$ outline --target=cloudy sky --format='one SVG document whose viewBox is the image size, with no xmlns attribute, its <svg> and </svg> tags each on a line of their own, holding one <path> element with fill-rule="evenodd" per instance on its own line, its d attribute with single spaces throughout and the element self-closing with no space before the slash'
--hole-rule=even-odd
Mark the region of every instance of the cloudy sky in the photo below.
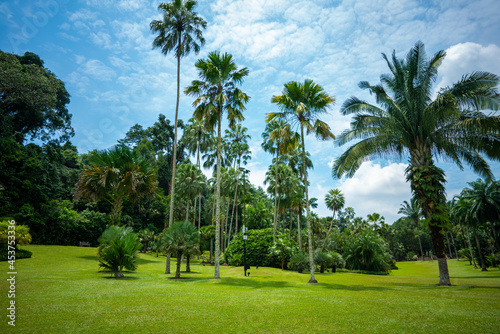
<svg viewBox="0 0 500 334">
<path fill-rule="evenodd" d="M 248 104 L 243 125 L 248 128 L 251 136 L 252 159 L 247 168 L 251 170 L 251 182 L 261 186 L 272 157 L 261 149 L 265 113 L 277 110 L 270 102 L 272 96 L 280 93 L 285 82 L 311 78 L 337 99 L 325 119 L 337 135 L 348 128 L 350 119 L 340 115 L 339 108 L 346 99 L 353 95 L 375 102 L 356 85 L 363 80 L 376 84 L 381 74 L 389 72 L 380 53 L 404 56 L 418 40 L 424 41 L 429 56 L 440 50 L 446 50 L 447 56 L 441 67 L 436 89 L 449 85 L 466 73 L 482 69 L 500 75 L 500 2 L 496 0 L 473 1 L 455 0 L 418 1 L 404 0 L 365 0 L 361 1 L 321 0 L 311 1 L 289 0 L 214 0 L 198 2 L 197 12 L 207 20 L 208 26 L 204 33 L 206 44 L 198 55 L 192 54 L 181 61 L 181 86 L 185 87 L 198 76 L 193 63 L 215 49 L 232 54 L 238 67 L 249 67 L 250 73 L 241 88 L 253 98 Z M 157 7 L 160 1 L 134 0 L 10 0 L 0 2 L 0 47 L 2 51 L 20 54 L 30 51 L 40 55 L 48 68 L 64 81 L 71 96 L 70 110 L 76 134 L 72 141 L 82 153 L 92 149 L 104 149 L 114 144 L 136 123 L 147 127 L 153 124 L 161 113 L 174 120 L 176 92 L 176 62 L 173 54 L 165 56 L 157 49 L 152 49 L 153 34 L 149 31 L 149 22 L 160 17 Z M 321 216 L 331 215 L 323 201 L 328 189 L 339 188 L 345 194 L 346 206 L 352 206 L 360 217 L 378 211 L 390 224 L 398 218 L 397 212 L 402 202 L 410 199 L 409 185 L 405 182 L 404 171 L 407 161 L 381 160 L 365 162 L 352 179 L 333 180 L 331 176 L 331 164 L 347 147 L 336 147 L 333 142 L 319 142 L 309 137 L 305 146 L 311 154 L 315 169 L 310 174 L 312 196 L 318 198 L 319 206 L 316 212 Z M 447 197 L 455 195 L 477 177 L 467 168 L 463 171 L 452 165 L 439 161 L 439 165 L 447 171 Z M 181 96 L 180 118 L 186 121 L 192 116 L 192 97 Z M 500 177 L 500 163 L 491 163 L 495 176 Z"/>
</svg>

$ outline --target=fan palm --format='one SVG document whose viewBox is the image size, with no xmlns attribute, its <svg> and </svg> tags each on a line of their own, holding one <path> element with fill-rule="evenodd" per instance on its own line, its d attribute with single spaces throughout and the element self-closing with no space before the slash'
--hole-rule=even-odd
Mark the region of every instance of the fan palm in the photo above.
<svg viewBox="0 0 500 334">
<path fill-rule="evenodd" d="M 415 224 L 417 228 L 417 233 L 420 249 L 420 254 L 422 257 L 422 261 L 424 255 L 420 235 L 420 225 L 421 209 L 418 205 L 417 200 L 414 196 L 410 202 L 404 201 L 399 210 L 397 214 L 402 214 L 406 216 L 402 218 L 407 222 Z"/>
<path fill-rule="evenodd" d="M 157 34 L 153 42 L 153 48 L 161 48 L 163 54 L 167 54 L 174 50 L 177 60 L 177 93 L 175 117 L 173 149 L 172 179 L 170 192 L 171 196 L 169 222 L 170 227 L 173 222 L 173 215 L 175 188 L 176 166 L 178 114 L 180 94 L 180 59 L 188 55 L 193 50 L 197 55 L 205 41 L 201 30 L 206 28 L 207 24 L 205 20 L 197 15 L 194 9 L 198 3 L 193 0 L 174 0 L 170 3 L 161 3 L 158 8 L 163 14 L 163 20 L 153 20 L 150 24 L 150 28 L 152 32 Z"/>
<path fill-rule="evenodd" d="M 440 275 L 439 285 L 450 285 L 449 273 L 445 253 L 444 240 L 442 231 L 448 220 L 445 202 L 444 171 L 435 166 L 434 157 L 439 156 L 454 162 L 461 168 L 464 160 L 473 170 L 483 176 L 493 178 L 492 173 L 486 161 L 481 157 L 481 153 L 493 159 L 500 159 L 500 117 L 485 115 L 482 110 L 498 110 L 500 102 L 496 87 L 499 82 L 499 77 L 490 73 L 478 72 L 463 76 L 461 80 L 449 87 L 442 89 L 433 100 L 433 83 L 437 77 L 438 68 L 445 57 L 445 51 L 439 51 L 432 58 L 427 59 L 424 44 L 419 41 L 404 59 L 398 59 L 394 51 L 391 61 L 385 54 L 383 56 L 392 74 L 381 75 L 381 84 L 373 86 L 366 82 L 360 82 L 360 88 L 367 89 L 374 95 L 381 108 L 370 104 L 355 97 L 348 99 L 341 108 L 341 113 L 345 115 L 354 114 L 350 130 L 346 130 L 337 141 L 341 145 L 355 139 L 361 139 L 345 151 L 335 162 L 332 171 L 334 177 L 352 176 L 365 159 L 395 156 L 400 157 L 409 156 L 409 165 L 406 171 L 407 179 L 428 223 L 434 248 L 437 256 Z"/>
<path fill-rule="evenodd" d="M 82 198 L 94 201 L 104 200 L 108 202 L 112 205 L 111 220 L 114 224 L 120 224 L 121 220 L 121 214 L 124 202 L 128 198 L 134 203 L 144 196 L 153 197 L 157 186 L 157 176 L 152 166 L 146 160 L 141 158 L 137 152 L 131 150 L 125 146 L 117 146 L 113 149 L 89 154 L 88 160 L 89 164 L 83 169 L 81 177 L 76 185 L 75 192 L 76 198 Z"/>
<path fill-rule="evenodd" d="M 195 108 L 194 116 L 201 120 L 203 119 L 206 128 L 212 130 L 217 126 L 217 147 L 216 218 L 215 270 L 214 277 L 220 278 L 219 258 L 220 254 L 220 191 L 221 145 L 222 133 L 221 129 L 222 115 L 226 111 L 230 127 L 234 127 L 237 121 L 242 121 L 244 118 L 242 113 L 245 109 L 245 105 L 251 98 L 237 87 L 249 73 L 247 68 L 238 69 L 231 55 L 226 53 L 222 54 L 216 51 L 209 53 L 207 59 L 199 59 L 195 65 L 198 70 L 200 80 L 194 80 L 191 85 L 186 88 L 185 93 L 196 98 L 193 104 Z"/>
<path fill-rule="evenodd" d="M 266 122 L 271 122 L 280 119 L 287 121 L 293 126 L 299 127 L 302 147 L 302 170 L 303 182 L 305 187 L 306 203 L 309 203 L 308 187 L 306 165 L 305 136 L 304 129 L 307 134 L 314 133 L 318 139 L 325 140 L 336 138 L 335 137 L 326 123 L 320 120 L 320 116 L 327 112 L 327 108 L 333 104 L 334 98 L 326 93 L 322 87 L 311 80 L 305 80 L 304 84 L 293 81 L 289 82 L 284 85 L 284 89 L 281 95 L 273 96 L 272 103 L 276 103 L 282 112 L 277 112 L 268 113 L 266 117 Z M 311 230 L 310 213 L 310 209 L 308 205 L 306 207 L 306 218 L 308 233 L 308 239 L 310 270 L 311 278 L 309 282 L 313 284 L 317 282 L 314 276 L 314 259 Z"/>
<path fill-rule="evenodd" d="M 177 254 L 177 264 L 175 278 L 180 278 L 180 267 L 182 255 L 192 251 L 192 250 L 199 245 L 200 239 L 200 235 L 196 228 L 190 223 L 186 221 L 176 222 L 164 232 L 163 241 L 167 252 Z"/>
<path fill-rule="evenodd" d="M 339 189 L 331 189 L 327 194 L 325 198 L 325 201 L 328 209 L 332 210 L 333 212 L 332 220 L 324 242 L 320 252 L 322 252 L 325 246 L 332 229 L 334 218 L 335 220 L 335 213 L 342 209 L 344 206 L 345 202 L 344 195 L 341 193 Z"/>
</svg>

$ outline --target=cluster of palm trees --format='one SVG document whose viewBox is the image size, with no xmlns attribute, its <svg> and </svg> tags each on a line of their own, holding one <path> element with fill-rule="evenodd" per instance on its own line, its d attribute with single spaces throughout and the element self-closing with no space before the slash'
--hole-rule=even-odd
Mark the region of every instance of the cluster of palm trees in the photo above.
<svg viewBox="0 0 500 334">
<path fill-rule="evenodd" d="M 443 230 L 448 222 L 444 188 L 445 173 L 433 162 L 437 156 L 444 157 L 462 167 L 463 160 L 482 176 L 492 178 L 492 173 L 487 163 L 480 154 L 496 160 L 500 155 L 499 117 L 486 115 L 482 110 L 498 110 L 500 100 L 496 90 L 500 78 L 490 73 L 475 72 L 435 94 L 433 88 L 438 68 L 445 56 L 442 50 L 428 60 L 423 43 L 418 42 L 405 59 L 398 59 L 394 51 L 392 58 L 384 56 L 391 73 L 381 76 L 381 84 L 374 86 L 362 81 L 359 86 L 375 95 L 379 107 L 354 97 L 347 100 L 341 107 L 341 114 L 354 116 L 350 129 L 343 132 L 336 141 L 340 145 L 356 140 L 335 162 L 332 171 L 333 177 L 352 176 L 365 159 L 395 156 L 399 158 L 409 157 L 409 165 L 406 174 L 417 202 L 429 223 L 434 247 L 439 263 L 441 286 L 450 284 L 444 249 Z M 185 94 L 194 97 L 194 117 L 199 121 L 197 133 L 203 128 L 212 131 L 217 128 L 216 152 L 215 279 L 220 277 L 219 266 L 221 222 L 222 126 L 222 116 L 226 115 L 230 129 L 236 129 L 237 123 L 244 120 L 243 112 L 250 97 L 239 88 L 248 73 L 248 68 L 238 69 L 231 54 L 215 51 L 209 53 L 206 59 L 199 59 L 195 65 L 200 77 L 185 89 Z M 319 140 L 335 139 L 329 125 L 319 119 L 334 102 L 334 98 L 310 79 L 303 82 L 292 81 L 285 84 L 282 94 L 272 97 L 272 101 L 281 111 L 268 113 L 266 119 L 269 136 L 268 150 L 276 155 L 274 175 L 274 196 L 275 202 L 274 225 L 276 229 L 278 209 L 286 186 L 280 186 L 280 168 L 283 179 L 288 171 L 280 165 L 280 155 L 285 154 L 299 141 L 302 156 L 299 180 L 304 189 L 305 203 L 309 203 L 306 158 L 305 134 L 315 134 Z M 174 163 L 176 154 L 178 111 L 180 92 L 180 59 L 193 51 L 197 53 L 205 41 L 201 33 L 207 24 L 194 10 L 196 0 L 174 0 L 159 6 L 164 19 L 151 22 L 151 30 L 157 34 L 153 44 L 167 54 L 174 51 L 177 59 L 177 98 L 175 118 Z M 309 205 L 305 205 L 311 277 L 310 282 L 315 282 Z M 176 182 L 176 163 L 172 167 L 171 197 L 169 223 L 172 224 Z M 230 147 L 238 151 L 237 166 L 244 159 L 245 149 L 235 137 Z M 198 164 L 201 145 L 199 140 L 197 146 Z"/>
</svg>

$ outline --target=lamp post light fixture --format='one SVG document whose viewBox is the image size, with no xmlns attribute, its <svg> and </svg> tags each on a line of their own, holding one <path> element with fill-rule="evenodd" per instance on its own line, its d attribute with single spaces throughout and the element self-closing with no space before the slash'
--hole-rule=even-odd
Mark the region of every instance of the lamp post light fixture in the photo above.
<svg viewBox="0 0 500 334">
<path fill-rule="evenodd" d="M 242 227 L 243 236 L 244 246 L 244 260 L 243 258 L 244 266 L 244 276 L 247 276 L 247 269 L 249 269 L 249 266 L 247 266 L 246 261 L 246 243 L 247 237 L 246 233 L 248 229 L 244 224 Z"/>
</svg>

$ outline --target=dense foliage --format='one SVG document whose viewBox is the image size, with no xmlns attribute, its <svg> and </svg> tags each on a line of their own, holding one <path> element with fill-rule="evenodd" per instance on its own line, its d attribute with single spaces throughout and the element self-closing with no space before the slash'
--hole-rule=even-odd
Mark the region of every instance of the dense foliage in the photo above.
<svg viewBox="0 0 500 334">
<path fill-rule="evenodd" d="M 113 273 L 115 278 L 119 278 L 123 277 L 123 269 L 134 271 L 137 267 L 136 260 L 136 256 L 139 250 L 142 246 L 138 239 L 137 234 L 133 233 L 132 228 L 123 226 L 121 227 L 114 225 L 106 229 L 99 239 L 100 244 L 98 248 L 98 252 L 99 266 L 105 268 Z"/>
<path fill-rule="evenodd" d="M 285 264 L 289 263 L 292 254 L 297 251 L 297 245 L 294 241 L 289 239 L 287 235 L 279 232 L 276 233 L 277 243 L 273 243 L 273 230 L 269 228 L 258 230 L 249 230 L 247 234 L 246 249 L 246 264 L 252 266 L 268 266 L 278 268 L 282 268 L 283 260 Z M 229 246 L 224 253 L 224 260 L 230 265 L 238 266 L 243 265 L 244 245 L 243 234 L 239 232 L 233 239 Z"/>
</svg>

